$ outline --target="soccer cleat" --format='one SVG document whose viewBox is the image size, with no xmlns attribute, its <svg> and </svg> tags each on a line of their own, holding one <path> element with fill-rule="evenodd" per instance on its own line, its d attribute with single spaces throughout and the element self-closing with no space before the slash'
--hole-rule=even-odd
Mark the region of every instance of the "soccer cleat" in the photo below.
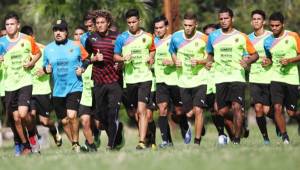
<svg viewBox="0 0 300 170">
<path fill-rule="evenodd" d="M 234 138 L 232 142 L 234 145 L 239 145 L 240 143 L 240 138 Z"/>
<path fill-rule="evenodd" d="M 21 156 L 23 148 L 23 145 L 18 143 L 15 143 L 15 156 Z"/>
<path fill-rule="evenodd" d="M 94 143 L 92 144 L 88 144 L 86 140 L 85 145 L 81 146 L 80 147 L 80 151 L 85 152 L 97 152 L 97 148 L 95 144 Z"/>
<path fill-rule="evenodd" d="M 38 142 L 38 139 L 36 135 L 29 137 L 29 142 L 31 147 L 31 151 L 34 153 L 40 153 L 40 146 Z"/>
<path fill-rule="evenodd" d="M 226 145 L 228 142 L 228 137 L 225 135 L 220 135 L 218 138 L 218 143 L 221 145 Z"/>
<path fill-rule="evenodd" d="M 60 147 L 62 144 L 62 137 L 58 132 L 54 137 L 54 141 L 57 147 Z"/>
<path fill-rule="evenodd" d="M 184 142 L 185 144 L 189 144 L 191 142 L 192 134 L 191 129 L 191 125 L 189 122 L 188 125 L 189 127 L 185 134 L 184 138 Z"/>
<path fill-rule="evenodd" d="M 169 147 L 173 147 L 173 143 L 165 141 L 163 141 L 160 145 L 159 143 L 159 148 L 164 149 Z"/>
<path fill-rule="evenodd" d="M 145 142 L 139 142 L 139 143 L 136 147 L 137 150 L 143 150 L 147 148 L 145 144 L 143 143 Z"/>
<path fill-rule="evenodd" d="M 287 145 L 291 143 L 290 142 L 288 139 L 284 139 L 283 142 L 283 144 Z"/>
<path fill-rule="evenodd" d="M 154 150 L 152 151 L 157 150 L 157 145 L 155 144 L 151 144 L 151 150 Z"/>
<path fill-rule="evenodd" d="M 264 145 L 269 145 L 270 144 L 270 140 L 266 139 L 264 141 Z"/>
<path fill-rule="evenodd" d="M 77 144 L 73 144 L 72 146 L 72 150 L 76 152 L 77 153 L 79 153 L 81 148 L 80 145 L 76 143 Z"/>
</svg>

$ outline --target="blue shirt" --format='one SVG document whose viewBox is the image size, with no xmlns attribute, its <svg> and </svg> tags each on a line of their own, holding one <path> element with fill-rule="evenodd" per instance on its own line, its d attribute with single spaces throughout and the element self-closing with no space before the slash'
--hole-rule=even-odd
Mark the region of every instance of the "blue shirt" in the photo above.
<svg viewBox="0 0 300 170">
<path fill-rule="evenodd" d="M 86 43 L 87 39 L 91 34 L 91 32 L 86 32 L 80 36 L 80 43 L 84 46 L 82 47 L 86 47 Z"/>
<path fill-rule="evenodd" d="M 53 91 L 53 97 L 66 97 L 68 93 L 77 92 L 81 92 L 83 86 L 81 77 L 76 76 L 76 69 L 82 65 L 81 57 L 82 53 L 80 46 L 73 41 L 69 40 L 64 44 L 59 45 L 53 42 L 47 45 L 44 50 L 44 57 L 43 66 L 46 67 L 50 63 L 52 67 L 52 76 L 54 84 Z"/>
</svg>

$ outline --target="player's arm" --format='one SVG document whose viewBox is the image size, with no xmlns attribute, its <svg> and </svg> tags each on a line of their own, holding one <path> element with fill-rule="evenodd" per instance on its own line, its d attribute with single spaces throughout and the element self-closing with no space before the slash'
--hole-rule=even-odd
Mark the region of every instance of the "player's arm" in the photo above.
<svg viewBox="0 0 300 170">
<path fill-rule="evenodd" d="M 250 54 L 248 56 L 243 58 L 240 62 L 240 63 L 243 68 L 247 68 L 249 66 L 253 63 L 257 61 L 259 57 L 258 54 L 255 49 L 249 38 L 245 35 L 244 36 L 246 42 L 245 47 L 246 53 Z"/>
<path fill-rule="evenodd" d="M 24 68 L 33 68 L 33 67 L 38 60 L 39 60 L 41 56 L 41 52 L 38 46 L 35 41 L 32 37 L 28 37 L 31 44 L 31 54 L 30 58 L 28 62 L 24 64 Z"/>
<path fill-rule="evenodd" d="M 169 52 L 171 55 L 173 62 L 177 67 L 181 67 L 182 65 L 182 61 L 179 60 L 177 56 L 177 49 L 174 39 L 174 38 L 172 35 L 169 47 Z"/>
<path fill-rule="evenodd" d="M 124 41 L 121 35 L 119 35 L 116 40 L 115 42 L 114 53 L 114 57 L 113 57 L 115 62 L 122 62 L 129 61 L 131 58 L 131 54 L 125 55 L 127 56 L 122 56 L 122 52 L 123 42 Z"/>
<path fill-rule="evenodd" d="M 300 61 L 300 39 L 297 33 L 292 33 L 292 35 L 295 39 L 295 44 L 294 48 L 295 48 L 297 52 L 297 56 L 296 57 L 288 58 L 284 58 L 280 60 L 280 63 L 283 65 L 288 65 L 290 63 L 295 63 L 299 61 Z"/>
<path fill-rule="evenodd" d="M 88 56 L 89 58 L 89 54 L 86 50 L 82 45 L 83 44 L 78 43 L 80 44 L 76 44 L 74 45 L 79 45 L 81 54 L 80 57 L 82 58 L 80 58 L 82 62 L 82 65 L 77 67 L 76 72 L 77 76 L 81 76 L 84 72 L 88 66 L 90 62 Z"/>
<path fill-rule="evenodd" d="M 150 51 L 149 56 L 149 58 L 148 62 L 151 66 L 152 65 L 154 64 L 154 60 L 156 49 L 155 48 L 154 39 L 155 38 L 151 37 L 152 38 L 151 43 L 149 47 L 149 53 Z"/>
<path fill-rule="evenodd" d="M 212 66 L 212 64 L 214 60 L 214 49 L 212 43 L 212 35 L 209 35 L 206 46 L 206 50 L 207 56 L 205 67 L 208 69 L 210 69 Z"/>
<path fill-rule="evenodd" d="M 52 72 L 52 67 L 50 63 L 49 62 L 47 54 L 47 50 L 44 49 L 43 64 L 42 68 L 38 69 L 36 73 L 37 76 L 42 76 L 46 74 L 51 74 Z"/>
</svg>

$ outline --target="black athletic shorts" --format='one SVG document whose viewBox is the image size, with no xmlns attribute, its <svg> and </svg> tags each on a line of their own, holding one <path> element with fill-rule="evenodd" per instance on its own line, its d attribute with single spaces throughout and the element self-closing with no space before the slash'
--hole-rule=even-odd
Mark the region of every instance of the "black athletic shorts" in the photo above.
<svg viewBox="0 0 300 170">
<path fill-rule="evenodd" d="M 8 113 L 13 113 L 13 112 L 18 110 L 18 106 L 30 106 L 30 101 L 32 94 L 32 85 L 28 85 L 30 86 L 26 86 L 14 91 L 5 91 L 5 99 L 6 109 Z"/>
<path fill-rule="evenodd" d="M 146 81 L 148 82 L 143 82 L 132 84 L 127 84 L 127 97 L 129 105 L 134 107 L 137 108 L 137 106 L 138 102 L 142 102 L 146 104 L 148 104 L 150 97 L 152 82 L 153 81 Z"/>
<path fill-rule="evenodd" d="M 270 106 L 271 102 L 270 88 L 270 84 L 251 83 L 250 83 L 250 88 L 251 104 L 254 105 L 259 103 L 266 106 Z"/>
<path fill-rule="evenodd" d="M 299 95 L 298 86 L 299 85 L 293 85 L 281 82 L 272 81 L 270 86 L 270 90 L 271 96 L 272 105 L 277 104 L 281 104 L 286 107 L 287 110 L 296 111 L 297 109 L 297 103 Z"/>
<path fill-rule="evenodd" d="M 73 92 L 66 95 L 68 96 L 65 97 L 53 97 L 53 104 L 55 112 L 56 112 L 57 118 L 62 119 L 66 117 L 67 117 L 67 110 L 71 110 L 78 111 L 81 97 L 82 92 Z"/>
<path fill-rule="evenodd" d="M 158 93 L 155 92 L 151 92 L 150 95 L 149 101 L 147 105 L 147 109 L 152 110 L 150 111 L 154 111 L 157 110 L 157 106 L 155 98 L 156 98 L 156 94 Z"/>
<path fill-rule="evenodd" d="M 206 98 L 207 85 L 202 85 L 192 88 L 180 88 L 180 92 L 183 106 L 183 113 L 187 113 L 195 107 L 195 106 L 203 108 L 207 107 L 206 100 L 205 102 Z"/>
<path fill-rule="evenodd" d="M 232 102 L 236 102 L 240 104 L 244 109 L 245 101 L 245 92 L 246 84 L 243 82 L 224 82 L 226 83 L 222 83 L 216 84 L 216 100 L 218 108 L 219 109 L 221 109 L 227 106 L 231 107 Z"/>
<path fill-rule="evenodd" d="M 50 94 L 46 94 L 44 95 L 33 95 L 31 99 L 30 109 L 32 110 L 36 110 L 36 113 L 44 117 L 49 117 L 51 112 L 53 109 L 52 103 L 51 100 L 51 96 Z"/>
<path fill-rule="evenodd" d="M 207 109 L 214 109 L 215 98 L 215 94 L 213 93 L 208 94 L 206 95 L 206 99 Z"/>
<path fill-rule="evenodd" d="M 166 102 L 168 103 L 172 102 L 175 106 L 182 106 L 182 104 L 180 94 L 180 88 L 177 86 L 170 86 L 164 83 L 157 83 L 156 86 L 156 100 L 157 104 Z"/>
</svg>

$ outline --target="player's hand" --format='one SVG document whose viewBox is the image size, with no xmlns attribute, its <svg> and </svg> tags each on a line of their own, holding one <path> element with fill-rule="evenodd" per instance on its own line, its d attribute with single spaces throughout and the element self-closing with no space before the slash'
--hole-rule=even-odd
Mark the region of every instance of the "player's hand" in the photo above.
<svg viewBox="0 0 300 170">
<path fill-rule="evenodd" d="M 127 62 L 127 61 L 131 60 L 132 56 L 133 55 L 130 54 L 123 56 L 123 61 Z"/>
<path fill-rule="evenodd" d="M 206 63 L 205 66 L 207 70 L 210 70 L 212 66 L 213 62 L 210 61 Z"/>
<path fill-rule="evenodd" d="M 78 66 L 76 70 L 76 74 L 77 76 L 81 76 L 82 74 L 82 72 L 83 74 L 85 70 L 84 69 L 84 68 Z"/>
<path fill-rule="evenodd" d="M 153 65 L 154 63 L 154 59 L 151 57 L 149 57 L 147 61 L 147 62 L 149 65 Z"/>
<path fill-rule="evenodd" d="M 177 67 L 181 67 L 182 65 L 182 61 L 181 61 L 177 59 L 175 64 L 176 64 Z"/>
<path fill-rule="evenodd" d="M 46 67 L 46 73 L 48 74 L 52 73 L 52 65 L 50 64 L 49 63 Z"/>
<path fill-rule="evenodd" d="M 34 67 L 34 63 L 31 61 L 29 61 L 24 64 L 23 65 L 24 68 L 27 69 L 32 69 Z"/>
<path fill-rule="evenodd" d="M 39 68 L 35 73 L 38 77 L 40 77 L 46 74 L 47 73 L 45 73 L 43 68 Z"/>
<path fill-rule="evenodd" d="M 92 61 L 103 61 L 103 57 L 104 58 L 102 53 L 101 53 L 99 49 L 98 48 L 96 55 L 94 55 L 94 58 L 93 56 Z"/>
<path fill-rule="evenodd" d="M 281 64 L 285 66 L 285 65 L 289 64 L 289 59 L 285 58 L 282 58 L 280 61 Z"/>
<path fill-rule="evenodd" d="M 167 66 L 172 65 L 174 65 L 174 62 L 171 60 L 167 59 L 163 59 L 162 64 Z"/>
<path fill-rule="evenodd" d="M 268 66 L 272 63 L 271 59 L 270 59 L 266 57 L 262 57 L 262 64 L 260 64 L 264 67 Z"/>
<path fill-rule="evenodd" d="M 191 63 L 192 67 L 196 66 L 197 64 L 197 59 L 193 59 L 195 58 L 191 59 Z"/>
<path fill-rule="evenodd" d="M 248 57 L 243 58 L 241 61 L 240 59 L 240 64 L 244 69 L 248 67 L 247 61 L 248 59 Z"/>
</svg>

